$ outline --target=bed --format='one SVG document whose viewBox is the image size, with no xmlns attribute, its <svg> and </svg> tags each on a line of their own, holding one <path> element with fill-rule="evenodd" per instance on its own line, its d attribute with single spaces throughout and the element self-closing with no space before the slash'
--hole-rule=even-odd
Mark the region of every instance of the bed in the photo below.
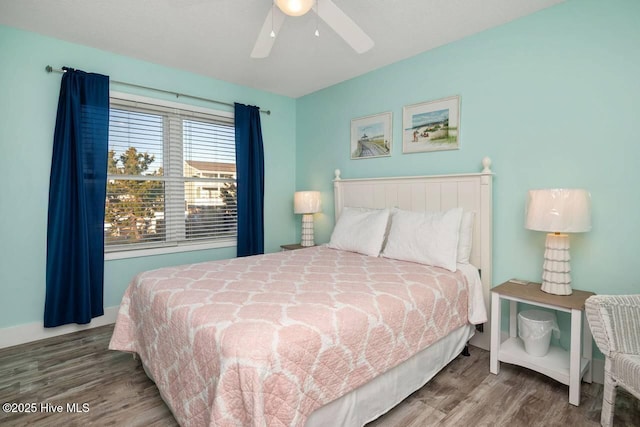
<svg viewBox="0 0 640 427">
<path fill-rule="evenodd" d="M 159 269 L 137 275 L 125 292 L 109 349 L 137 353 L 180 425 L 245 426 L 357 426 L 377 418 L 424 384 L 458 355 L 472 337 L 483 347 L 486 333 L 476 335 L 474 324 L 485 323 L 491 271 L 491 171 L 487 160 L 481 173 L 440 176 L 342 180 L 337 170 L 334 186 L 336 225 L 330 244 L 293 251 Z M 461 211 L 473 213 L 469 237 L 471 242 L 468 262 L 434 266 L 393 256 L 394 225 L 418 212 L 447 212 L 447 219 Z M 379 257 L 341 248 L 336 230 L 350 218 L 362 214 L 379 217 L 383 211 L 390 218 Z"/>
</svg>

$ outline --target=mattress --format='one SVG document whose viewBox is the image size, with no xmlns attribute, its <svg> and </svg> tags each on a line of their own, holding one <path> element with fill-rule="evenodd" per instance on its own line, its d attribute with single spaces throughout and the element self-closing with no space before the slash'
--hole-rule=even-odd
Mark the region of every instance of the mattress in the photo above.
<svg viewBox="0 0 640 427">
<path fill-rule="evenodd" d="M 138 353 L 179 423 L 183 425 L 282 425 L 303 426 L 314 411 L 361 387 L 469 323 L 471 282 L 461 270 L 454 273 L 418 264 L 365 256 L 321 247 L 302 250 L 160 269 L 140 274 L 132 281 L 123 298 L 110 348 Z"/>
</svg>

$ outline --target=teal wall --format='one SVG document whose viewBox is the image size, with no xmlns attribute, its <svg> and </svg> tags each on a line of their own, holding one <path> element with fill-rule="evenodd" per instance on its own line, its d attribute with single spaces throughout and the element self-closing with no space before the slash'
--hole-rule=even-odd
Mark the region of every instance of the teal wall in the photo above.
<svg viewBox="0 0 640 427">
<path fill-rule="evenodd" d="M 480 170 L 482 156 L 491 156 L 494 173 L 494 286 L 512 277 L 540 280 L 545 234 L 523 228 L 526 191 L 533 188 L 562 187 L 588 188 L 592 195 L 593 231 L 570 236 L 574 287 L 599 293 L 640 293 L 640 281 L 636 278 L 640 235 L 640 167 L 640 135 L 637 124 L 640 118 L 640 24 L 640 2 L 636 0 L 570 0 L 562 4 L 375 71 L 298 99 L 297 108 L 297 188 L 323 191 L 323 214 L 316 217 L 317 241 L 328 242 L 333 225 L 332 180 L 334 168 L 341 169 L 343 178 L 450 173 Z M 461 143 L 460 150 L 402 155 L 402 106 L 453 95 L 461 95 Z M 391 158 L 349 160 L 350 119 L 387 111 L 393 112 L 393 145 Z M 569 330 L 566 317 L 561 319 L 563 330 Z"/>
<path fill-rule="evenodd" d="M 110 75 L 115 79 L 223 100 L 255 104 L 273 110 L 272 116 L 262 116 L 267 167 L 266 194 L 267 251 L 276 251 L 279 244 L 295 242 L 299 237 L 300 218 L 290 211 L 293 190 L 317 189 L 323 192 L 323 213 L 316 215 L 316 241 L 328 242 L 333 225 L 332 170 L 340 168 L 344 178 L 465 172 L 479 169 L 482 156 L 490 156 L 494 164 L 494 285 L 514 276 L 536 281 L 540 276 L 545 234 L 523 229 L 524 202 L 528 189 L 550 187 L 584 187 L 593 193 L 593 232 L 571 235 L 574 287 L 601 293 L 639 293 L 634 268 L 640 224 L 635 215 L 640 208 L 640 169 L 633 164 L 640 153 L 635 123 L 640 115 L 640 28 L 635 21 L 640 14 L 640 2 L 633 0 L 569 0 L 564 3 L 295 100 L 41 36 L 0 26 L 0 148 L 0 178 L 3 184 L 0 201 L 0 328 L 41 320 L 43 305 L 47 199 L 52 137 L 60 76 L 44 73 L 44 65 L 69 65 Z M 453 95 L 461 95 L 461 145 L 460 150 L 402 155 L 402 106 Z M 164 265 L 233 257 L 235 249 L 231 248 L 106 262 L 105 306 L 117 305 L 130 278 L 139 271 Z M 349 160 L 350 119 L 386 111 L 394 112 L 392 157 L 360 160 Z M 566 319 L 560 318 L 562 329 L 567 330 Z"/>
<path fill-rule="evenodd" d="M 292 213 L 292 199 L 295 188 L 295 136 L 296 102 L 292 99 L 137 60 L 7 27 L 0 26 L 0 143 L 0 255 L 0 328 L 42 321 L 44 302 L 48 189 L 53 135 L 61 75 L 45 73 L 44 67 L 49 64 L 57 68 L 65 65 L 108 75 L 113 79 L 224 101 L 258 105 L 273 112 L 270 116 L 261 115 L 265 150 L 265 219 L 266 225 L 265 250 L 269 252 L 279 250 L 279 244 L 295 242 L 296 217 Z M 163 266 L 234 257 L 235 247 L 108 261 L 105 266 L 105 307 L 118 305 L 129 281 L 136 272 Z M 191 101 L 195 105 L 230 110 L 223 106 Z M 113 84 L 111 89 L 131 93 L 130 88 Z M 142 95 L 160 97 L 156 93 L 136 91 Z M 191 103 L 185 97 L 178 102 Z M 164 96 L 169 100 L 176 100 L 171 96 Z"/>
</svg>

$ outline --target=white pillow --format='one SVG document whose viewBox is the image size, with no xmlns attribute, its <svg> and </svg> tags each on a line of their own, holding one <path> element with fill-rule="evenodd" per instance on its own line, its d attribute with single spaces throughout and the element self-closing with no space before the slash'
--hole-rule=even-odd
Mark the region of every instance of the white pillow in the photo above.
<svg viewBox="0 0 640 427">
<path fill-rule="evenodd" d="M 381 256 L 390 258 L 420 263 L 444 268 L 456 272 L 457 252 L 461 220 L 463 212 L 462 208 L 455 208 L 442 212 L 415 212 L 396 210 L 392 211 L 391 225 L 384 250 Z"/>
<path fill-rule="evenodd" d="M 390 213 L 389 209 L 373 209 L 344 207 L 335 226 L 328 246 L 331 248 L 344 250 L 363 254 L 376 257 L 380 254 L 385 236 Z"/>
<path fill-rule="evenodd" d="M 472 248 L 473 231 L 475 215 L 475 212 L 467 211 L 463 213 L 460 226 L 460 231 L 457 252 L 457 263 L 466 264 L 470 263 L 470 256 Z"/>
</svg>

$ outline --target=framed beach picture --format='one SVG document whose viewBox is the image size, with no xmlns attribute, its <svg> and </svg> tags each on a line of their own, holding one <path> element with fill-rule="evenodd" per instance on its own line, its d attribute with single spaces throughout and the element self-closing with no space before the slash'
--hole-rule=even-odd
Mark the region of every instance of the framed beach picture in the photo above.
<svg viewBox="0 0 640 427">
<path fill-rule="evenodd" d="M 351 143 L 350 147 L 351 153 L 351 159 L 360 159 L 389 156 L 391 155 L 392 133 L 392 111 L 355 119 L 351 120 Z"/>
<path fill-rule="evenodd" d="M 433 101 L 416 104 L 403 107 L 403 153 L 411 153 L 459 149 L 460 123 L 460 96 L 454 96 Z"/>
</svg>

